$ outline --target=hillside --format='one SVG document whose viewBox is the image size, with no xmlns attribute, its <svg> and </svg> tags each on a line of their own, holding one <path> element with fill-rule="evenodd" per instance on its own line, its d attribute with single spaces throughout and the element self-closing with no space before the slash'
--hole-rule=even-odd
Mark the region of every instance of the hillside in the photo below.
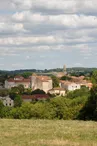
<svg viewBox="0 0 97 146">
<path fill-rule="evenodd" d="M 77 121 L 51 120 L 13 120 L 1 119 L 0 122 L 0 146 L 42 146 L 97 146 L 97 123 L 95 122 L 90 121 L 86 122 L 82 121 Z"/>
</svg>

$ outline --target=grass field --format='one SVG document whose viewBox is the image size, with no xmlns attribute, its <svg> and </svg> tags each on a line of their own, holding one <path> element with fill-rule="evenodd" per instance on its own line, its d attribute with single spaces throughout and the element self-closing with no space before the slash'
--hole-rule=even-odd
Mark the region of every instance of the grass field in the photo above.
<svg viewBox="0 0 97 146">
<path fill-rule="evenodd" d="M 97 123 L 95 122 L 90 121 L 90 122 L 77 121 L 51 120 L 11 120 L 1 119 L 0 122 L 0 146 L 97 146 Z"/>
</svg>

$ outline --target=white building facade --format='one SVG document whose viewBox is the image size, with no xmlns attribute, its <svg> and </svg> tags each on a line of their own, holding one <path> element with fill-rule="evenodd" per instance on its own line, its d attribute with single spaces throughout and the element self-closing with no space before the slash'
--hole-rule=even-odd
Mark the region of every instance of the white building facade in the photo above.
<svg viewBox="0 0 97 146">
<path fill-rule="evenodd" d="M 17 77 L 11 78 L 7 80 L 5 80 L 5 88 L 8 89 L 12 89 L 10 88 L 15 87 L 19 85 L 23 85 L 25 89 L 32 87 L 31 86 L 31 79 L 30 78 L 26 79 L 22 78 L 24 77 L 19 76 Z"/>
<path fill-rule="evenodd" d="M 65 81 L 67 82 L 60 83 L 60 86 L 66 90 L 71 91 L 73 91 L 81 88 L 80 84 L 74 83 L 75 82 L 71 82 Z"/>
</svg>

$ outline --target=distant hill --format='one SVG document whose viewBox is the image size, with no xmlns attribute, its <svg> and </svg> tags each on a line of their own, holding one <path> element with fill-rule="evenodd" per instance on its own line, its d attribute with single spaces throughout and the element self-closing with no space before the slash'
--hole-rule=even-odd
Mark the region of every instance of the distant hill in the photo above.
<svg viewBox="0 0 97 146">
<path fill-rule="evenodd" d="M 45 73 L 58 72 L 62 72 L 63 70 L 63 68 L 56 68 L 54 69 L 46 69 L 42 70 L 32 69 L 23 69 L 10 71 L 4 70 L 0 70 L 0 75 L 4 74 L 3 75 L 5 74 L 10 75 L 21 74 L 25 72 L 40 73 L 38 74 Z M 88 73 L 92 73 L 93 70 L 97 69 L 97 68 L 92 68 L 78 67 L 71 67 L 73 68 L 69 68 L 65 69 L 67 70 L 67 73 L 84 73 L 82 74 L 86 73 L 84 74 Z"/>
</svg>

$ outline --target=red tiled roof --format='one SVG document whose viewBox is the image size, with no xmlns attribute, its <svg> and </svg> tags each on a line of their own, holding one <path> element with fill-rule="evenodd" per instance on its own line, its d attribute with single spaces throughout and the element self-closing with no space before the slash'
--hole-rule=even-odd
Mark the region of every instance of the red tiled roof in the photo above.
<svg viewBox="0 0 97 146">
<path fill-rule="evenodd" d="M 11 78 L 6 81 L 10 82 L 15 82 L 13 78 Z"/>
<path fill-rule="evenodd" d="M 11 82 L 16 82 L 14 83 L 20 82 L 21 83 L 26 82 L 30 82 L 30 79 L 25 79 L 19 80 L 15 80 L 11 78 L 6 81 Z"/>
<path fill-rule="evenodd" d="M 22 95 L 22 99 L 45 99 L 49 98 L 49 96 L 45 94 L 36 94 L 34 95 Z"/>
<path fill-rule="evenodd" d="M 52 79 L 51 78 L 47 76 L 37 76 L 38 79 L 44 82 L 49 82 L 47 81 Z"/>
<path fill-rule="evenodd" d="M 25 82 L 30 82 L 30 79 L 25 79 L 21 80 L 15 80 L 15 82 L 22 82 L 20 83 Z"/>
<path fill-rule="evenodd" d="M 23 78 L 22 79 L 25 77 L 18 75 L 13 78 L 21 78 L 19 79 Z"/>
</svg>

